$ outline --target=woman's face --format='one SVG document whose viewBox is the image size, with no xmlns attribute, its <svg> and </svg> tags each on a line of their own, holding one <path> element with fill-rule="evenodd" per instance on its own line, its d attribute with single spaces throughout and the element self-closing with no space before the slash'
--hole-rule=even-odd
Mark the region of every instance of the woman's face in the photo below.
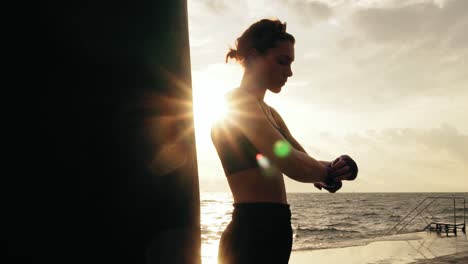
<svg viewBox="0 0 468 264">
<path fill-rule="evenodd" d="M 259 77 L 259 81 L 263 87 L 275 93 L 279 93 L 286 82 L 288 78 L 292 76 L 291 64 L 294 60 L 294 44 L 289 41 L 282 41 L 277 43 L 275 47 L 267 50 L 266 54 L 257 56 L 253 61 L 252 65 L 256 75 Z"/>
</svg>

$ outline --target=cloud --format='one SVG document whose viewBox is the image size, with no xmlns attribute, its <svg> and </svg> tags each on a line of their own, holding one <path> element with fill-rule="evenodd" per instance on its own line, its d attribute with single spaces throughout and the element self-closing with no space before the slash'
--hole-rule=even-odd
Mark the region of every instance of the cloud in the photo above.
<svg viewBox="0 0 468 264">
<path fill-rule="evenodd" d="M 207 46 L 213 43 L 214 41 L 212 37 L 208 36 L 207 37 L 201 38 L 194 37 L 190 38 L 190 47 L 191 49 L 200 48 Z"/>
<path fill-rule="evenodd" d="M 347 183 L 346 191 L 354 190 L 359 191 L 407 191 L 412 192 L 462 191 L 468 189 L 468 184 L 463 184 L 466 180 L 466 171 L 468 167 L 468 133 L 463 133 L 452 125 L 443 123 L 437 127 L 431 128 L 420 128 L 398 127 L 366 130 L 341 135 L 338 130 L 332 133 L 326 132 L 312 131 L 303 139 L 296 137 L 301 142 L 314 142 L 310 144 L 303 144 L 309 154 L 313 157 L 320 160 L 331 160 L 342 154 L 348 154 L 358 163 L 360 174 L 356 182 Z M 288 181 L 289 185 L 299 188 Z"/>
<path fill-rule="evenodd" d="M 312 86 L 308 89 L 291 91 L 291 95 L 299 101 L 313 100 L 308 103 L 333 105 L 345 109 L 355 109 L 362 106 L 380 108 L 390 103 L 397 104 L 401 101 L 410 101 L 420 97 L 449 97 L 468 96 L 468 76 L 467 72 L 468 44 L 468 35 L 465 31 L 468 26 L 468 1 L 463 0 L 453 1 L 412 1 L 386 1 L 384 5 L 352 5 L 333 7 L 336 18 L 341 21 L 341 27 L 313 32 L 309 38 L 309 46 L 303 52 L 296 55 L 298 59 L 294 68 L 294 78 L 310 79 Z M 300 41 L 304 42 L 301 36 L 297 36 Z M 321 56 L 310 56 L 317 53 Z"/>
<path fill-rule="evenodd" d="M 425 129 L 407 128 L 390 128 L 349 134 L 342 136 L 326 133 L 310 135 L 308 137 L 317 138 L 318 144 L 313 145 L 316 151 L 309 151 L 312 156 L 331 158 L 330 153 L 333 153 L 333 157 L 341 153 L 347 153 L 356 160 L 360 168 L 361 176 L 356 184 L 356 188 L 367 191 L 371 190 L 376 191 L 398 190 L 403 191 L 459 191 L 468 189 L 468 184 L 461 184 L 466 181 L 466 169 L 468 169 L 468 134 L 462 133 L 452 125 L 443 124 L 438 127 Z"/>
<path fill-rule="evenodd" d="M 468 125 L 462 122 L 466 116 L 466 99 L 468 95 L 468 36 L 465 32 L 468 27 L 468 0 L 327 0 L 315 1 L 300 0 L 219 1 L 190 0 L 189 5 L 190 17 L 191 57 L 194 87 L 209 87 L 205 85 L 197 86 L 197 81 L 226 82 L 222 86 L 232 86 L 241 79 L 241 75 L 227 78 L 217 74 L 197 75 L 208 65 L 223 62 L 228 48 L 245 29 L 260 18 L 275 16 L 288 23 L 288 29 L 296 38 L 296 60 L 293 66 L 294 76 L 288 82 L 279 96 L 271 95 L 278 103 L 278 109 L 286 120 L 291 131 L 312 156 L 330 160 L 340 153 L 349 153 L 359 161 L 362 168 L 362 176 L 355 185 L 356 191 L 446 191 L 462 189 L 459 183 L 465 180 L 468 167 Z M 340 136 L 329 134 L 318 135 L 318 130 L 340 132 Z M 222 175 L 222 171 L 219 166 L 208 173 Z M 337 19 L 339 27 L 327 22 Z M 440 183 L 450 185 L 447 189 L 439 187 Z M 234 62 L 224 66 L 238 67 Z M 218 157 L 214 156 L 214 161 L 219 165 Z M 453 125 L 438 125 L 445 122 Z"/>
<path fill-rule="evenodd" d="M 203 5 L 210 11 L 214 13 L 217 13 L 222 12 L 228 10 L 228 6 L 225 1 L 221 0 L 200 0 Z"/>
<path fill-rule="evenodd" d="M 229 16 L 228 13 L 237 13 L 241 12 L 240 15 L 258 18 L 259 17 L 266 17 L 271 18 L 285 12 L 278 11 L 281 10 L 290 10 L 295 19 L 299 19 L 304 24 L 310 26 L 327 19 L 333 14 L 332 8 L 326 3 L 322 1 L 298 0 L 291 1 L 275 0 L 238 1 L 214 0 L 199 0 L 198 2 L 211 14 Z"/>
<path fill-rule="evenodd" d="M 388 129 L 381 134 L 383 141 L 390 145 L 397 146 L 403 149 L 410 147 L 418 147 L 422 148 L 420 153 L 430 153 L 430 155 L 438 156 L 442 153 L 446 154 L 454 160 L 463 163 L 468 163 L 468 135 L 462 134 L 453 126 L 446 124 L 442 124 L 439 128 L 435 128 L 430 130 L 414 129 L 407 128 L 405 129 Z"/>
<path fill-rule="evenodd" d="M 440 180 L 445 177 L 445 180 L 452 180 L 456 182 L 466 177 L 462 172 L 468 168 L 468 135 L 461 133 L 453 126 L 446 124 L 442 124 L 439 128 L 427 129 L 401 128 L 390 128 L 378 131 L 369 132 L 366 134 L 350 134 L 344 137 L 341 141 L 335 137 L 331 142 L 338 142 L 341 149 L 349 153 L 362 163 L 363 168 L 369 175 L 378 173 L 381 177 L 395 181 L 403 181 L 407 176 L 415 177 L 407 182 L 413 183 Z M 454 183 L 453 187 L 458 186 Z"/>
<path fill-rule="evenodd" d="M 440 45 L 446 45 L 453 46 L 458 44 L 452 42 L 458 40 L 452 36 L 463 36 L 465 29 L 460 25 L 466 25 L 468 18 L 468 1 L 464 0 L 453 1 L 446 1 L 446 3 L 440 6 L 432 1 L 421 2 L 405 5 L 394 6 L 385 8 L 365 8 L 356 10 L 353 15 L 352 20 L 358 30 L 362 30 L 365 35 L 370 39 L 376 42 L 414 42 L 425 41 L 436 42 Z"/>
<path fill-rule="evenodd" d="M 192 19 L 204 24 L 202 26 L 212 28 L 218 26 L 230 26 L 231 21 L 240 21 L 244 19 L 249 10 L 249 2 L 246 0 L 238 0 L 234 1 L 222 0 L 189 0 L 188 3 L 189 11 L 196 11 L 190 15 L 189 13 L 189 17 L 192 16 Z M 206 20 L 211 20 L 212 24 L 208 25 Z"/>
<path fill-rule="evenodd" d="M 327 4 L 323 2 L 317 1 L 311 1 L 302 0 L 298 1 L 287 2 L 287 7 L 291 9 L 299 18 L 302 23 L 309 26 L 313 25 L 321 21 L 327 20 L 329 18 L 333 15 L 333 9 Z"/>
<path fill-rule="evenodd" d="M 360 153 L 360 155 L 365 155 L 369 158 L 373 156 L 377 153 L 385 153 L 398 156 L 402 159 L 409 159 L 410 162 L 421 159 L 425 159 L 429 162 L 433 159 L 437 159 L 443 156 L 450 158 L 451 161 L 463 163 L 468 167 L 468 135 L 460 131 L 454 126 L 443 122 L 439 127 L 431 128 L 386 128 L 378 130 L 370 129 L 360 132 L 349 133 L 343 136 L 328 132 L 321 132 L 311 133 L 313 138 L 318 138 L 321 144 L 339 147 L 354 153 Z M 424 158 L 420 155 L 411 157 L 415 153 L 425 153 Z"/>
</svg>

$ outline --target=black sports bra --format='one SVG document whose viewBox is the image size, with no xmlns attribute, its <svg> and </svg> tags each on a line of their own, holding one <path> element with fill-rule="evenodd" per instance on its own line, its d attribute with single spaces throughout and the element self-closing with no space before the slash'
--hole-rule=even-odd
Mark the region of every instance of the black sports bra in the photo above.
<svg viewBox="0 0 468 264">
<path fill-rule="evenodd" d="M 211 138 L 222 164 L 226 176 L 227 176 L 240 171 L 252 168 L 258 168 L 257 156 L 260 152 L 258 150 L 239 129 L 231 125 L 225 124 L 221 125 L 216 125 L 211 128 Z M 282 135 L 286 138 L 283 132 L 277 127 L 273 125 Z"/>
</svg>

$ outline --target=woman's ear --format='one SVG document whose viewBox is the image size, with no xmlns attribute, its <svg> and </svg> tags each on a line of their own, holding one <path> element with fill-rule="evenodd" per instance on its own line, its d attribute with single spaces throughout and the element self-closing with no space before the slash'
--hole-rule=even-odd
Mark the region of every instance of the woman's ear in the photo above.
<svg viewBox="0 0 468 264">
<path fill-rule="evenodd" d="M 254 62 L 255 64 L 255 60 L 259 58 L 261 55 L 256 49 L 252 48 L 250 48 L 245 57 L 245 65 L 246 67 L 250 67 Z"/>
<path fill-rule="evenodd" d="M 251 50 L 250 48 L 247 54 L 248 59 L 250 60 L 255 59 L 260 56 L 260 55 L 256 49 L 255 48 L 251 48 Z"/>
</svg>

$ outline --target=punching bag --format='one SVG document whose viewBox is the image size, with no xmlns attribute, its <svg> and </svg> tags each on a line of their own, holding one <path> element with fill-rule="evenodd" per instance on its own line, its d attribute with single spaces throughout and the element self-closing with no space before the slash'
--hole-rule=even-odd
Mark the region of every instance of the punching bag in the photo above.
<svg viewBox="0 0 468 264">
<path fill-rule="evenodd" d="M 193 119 L 187 10 L 186 0 L 149 1 L 47 1 L 33 4 L 17 3 L 8 11 L 13 19 L 5 36 L 8 54 L 4 61 L 8 68 L 4 86 L 3 103 L 4 149 L 6 155 L 3 168 L 5 239 L 8 245 L 8 255 L 21 262 L 68 263 L 200 263 L 200 231 L 199 192 Z"/>
</svg>

